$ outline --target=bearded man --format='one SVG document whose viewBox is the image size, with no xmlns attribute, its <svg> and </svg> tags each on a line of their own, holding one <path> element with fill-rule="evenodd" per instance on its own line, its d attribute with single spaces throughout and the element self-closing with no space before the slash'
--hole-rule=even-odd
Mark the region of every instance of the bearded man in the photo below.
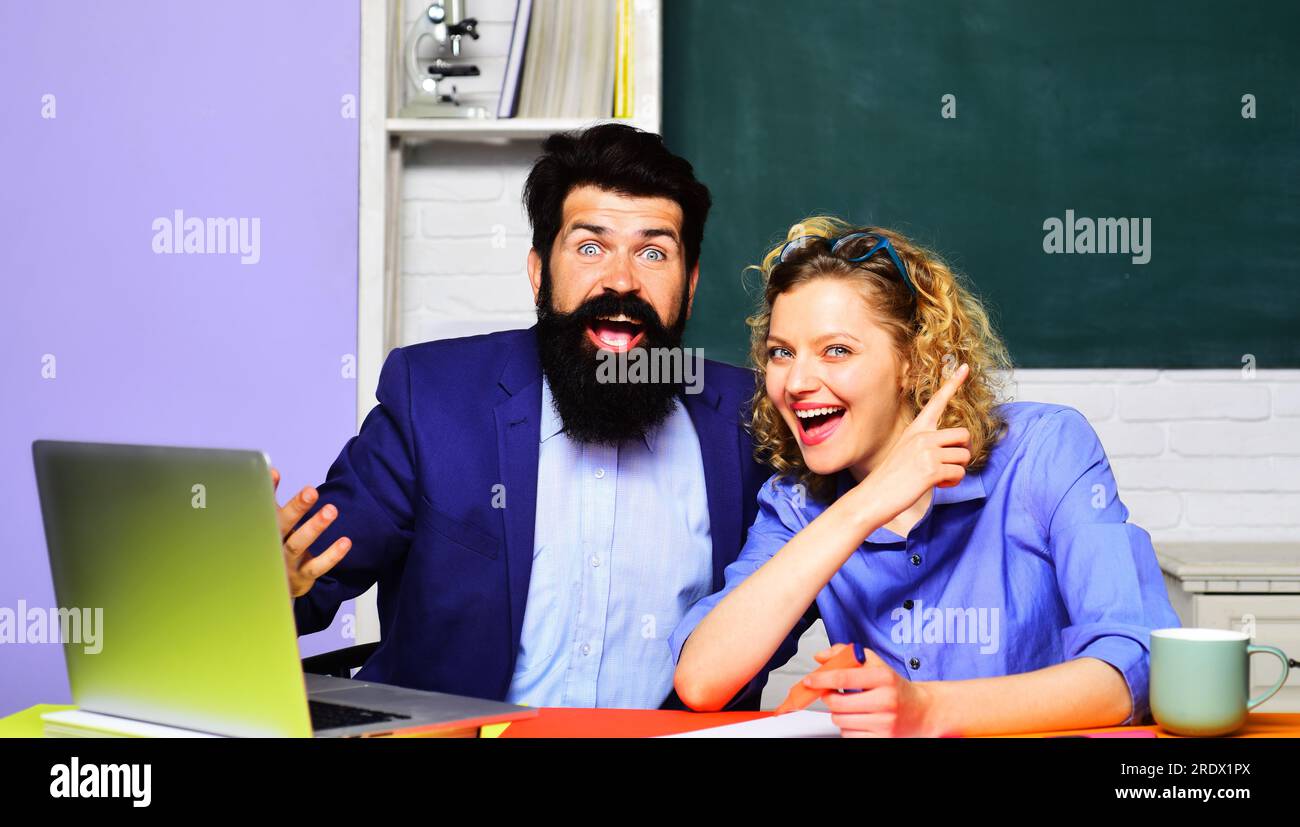
<svg viewBox="0 0 1300 827">
<path fill-rule="evenodd" d="M 376 388 L 379 403 L 341 453 L 319 489 L 307 487 L 279 510 L 299 634 L 327 628 L 341 604 L 377 584 L 381 642 L 355 677 L 369 681 L 540 706 L 678 708 L 668 636 L 692 604 L 723 586 L 723 569 L 737 557 L 756 514 L 758 488 L 772 470 L 756 462 L 745 425 L 755 384 L 752 372 L 709 360 L 688 387 L 681 372 L 608 370 L 608 360 L 679 352 L 698 281 L 700 249 L 711 198 L 688 162 L 668 151 L 659 137 L 621 124 L 550 136 L 526 181 L 524 196 L 533 234 L 527 267 L 539 318 L 532 328 L 416 344 L 390 352 Z M 728 704 L 728 708 L 757 708 L 766 670 Z"/>
</svg>

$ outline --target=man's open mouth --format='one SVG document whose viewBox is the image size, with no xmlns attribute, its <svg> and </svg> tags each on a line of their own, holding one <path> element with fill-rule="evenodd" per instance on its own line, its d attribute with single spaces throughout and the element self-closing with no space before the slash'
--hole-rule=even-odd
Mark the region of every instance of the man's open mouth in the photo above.
<svg viewBox="0 0 1300 827">
<path fill-rule="evenodd" d="M 798 407 L 793 409 L 799 427 L 800 437 L 805 445 L 815 445 L 827 439 L 837 428 L 846 410 L 843 406 L 833 405 Z"/>
<path fill-rule="evenodd" d="M 622 313 L 616 315 L 599 317 L 588 326 L 587 331 L 588 338 L 599 348 L 616 352 L 624 352 L 636 346 L 645 335 L 644 325 Z"/>
</svg>

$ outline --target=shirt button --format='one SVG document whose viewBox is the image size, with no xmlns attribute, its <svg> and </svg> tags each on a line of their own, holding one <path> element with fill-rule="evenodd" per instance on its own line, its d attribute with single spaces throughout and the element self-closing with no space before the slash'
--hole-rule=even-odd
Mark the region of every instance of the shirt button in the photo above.
<svg viewBox="0 0 1300 827">
<path fill-rule="evenodd" d="M 920 666 L 920 662 L 918 658 L 914 657 L 910 659 L 909 664 L 912 669 L 918 669 Z"/>
<path fill-rule="evenodd" d="M 603 468 L 599 468 L 594 472 L 594 476 L 598 479 L 602 479 L 605 475 L 605 471 Z"/>
<path fill-rule="evenodd" d="M 912 599 L 907 599 L 902 603 L 904 610 L 911 610 L 914 604 Z"/>
<path fill-rule="evenodd" d="M 594 567 L 599 567 L 600 563 L 600 558 L 593 555 L 590 559 L 590 564 Z"/>
<path fill-rule="evenodd" d="M 590 654 L 591 648 L 589 644 L 583 644 L 581 648 L 581 653 L 585 656 Z"/>
<path fill-rule="evenodd" d="M 912 554 L 910 560 L 910 562 L 915 566 L 920 566 L 922 561 L 921 555 L 917 554 Z"/>
</svg>

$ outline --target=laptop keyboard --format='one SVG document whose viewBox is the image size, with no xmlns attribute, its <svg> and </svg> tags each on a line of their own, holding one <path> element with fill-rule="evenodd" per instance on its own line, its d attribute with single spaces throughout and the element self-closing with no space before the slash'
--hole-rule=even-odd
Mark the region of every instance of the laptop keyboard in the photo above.
<svg viewBox="0 0 1300 827">
<path fill-rule="evenodd" d="M 410 718 L 410 716 L 394 713 L 390 713 L 309 699 L 309 710 L 312 726 L 316 731 L 362 725 Z"/>
</svg>

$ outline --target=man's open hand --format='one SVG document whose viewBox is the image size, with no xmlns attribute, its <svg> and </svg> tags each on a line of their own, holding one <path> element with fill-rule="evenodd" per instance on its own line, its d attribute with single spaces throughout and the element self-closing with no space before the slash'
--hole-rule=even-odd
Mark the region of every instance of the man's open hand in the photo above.
<svg viewBox="0 0 1300 827">
<path fill-rule="evenodd" d="M 308 592 L 318 578 L 330 571 L 348 552 L 351 544 L 348 537 L 340 537 L 323 552 L 313 557 L 307 550 L 338 515 L 337 509 L 328 503 L 310 519 L 290 535 L 292 529 L 317 500 L 318 494 L 314 487 L 307 486 L 277 510 L 279 529 L 282 538 L 284 558 L 290 585 L 291 596 L 295 598 Z M 276 468 L 270 467 L 274 488 L 278 490 L 280 476 Z"/>
</svg>

